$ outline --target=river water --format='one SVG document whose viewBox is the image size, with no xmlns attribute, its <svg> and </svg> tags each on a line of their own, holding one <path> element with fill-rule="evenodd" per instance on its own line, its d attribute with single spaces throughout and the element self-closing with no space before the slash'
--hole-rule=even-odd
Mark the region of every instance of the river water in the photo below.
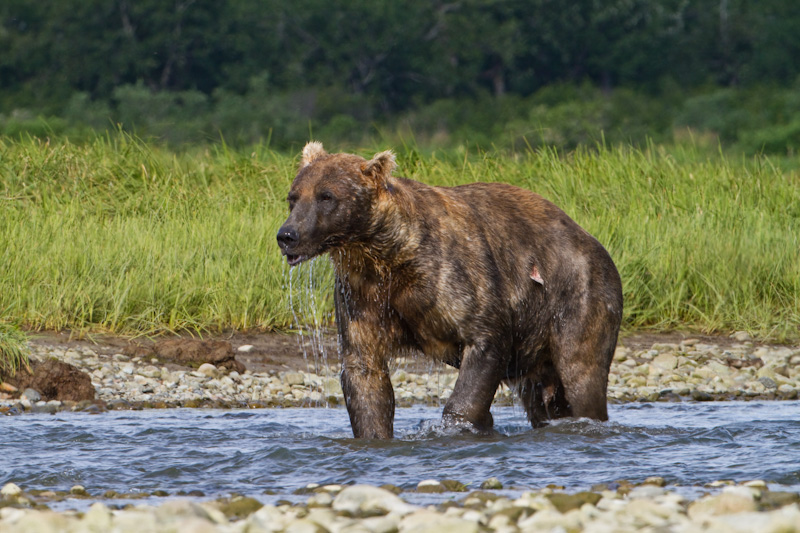
<svg viewBox="0 0 800 533">
<path fill-rule="evenodd" d="M 610 406 L 611 422 L 601 423 L 584 420 L 563 421 L 535 431 L 527 425 L 521 408 L 508 407 L 492 409 L 498 434 L 490 437 L 448 432 L 439 425 L 441 408 L 419 407 L 398 410 L 395 425 L 396 440 L 385 442 L 353 440 L 344 408 L 237 410 L 183 409 L 109 412 L 97 415 L 64 412 L 54 415 L 30 414 L 0 419 L 0 484 L 14 482 L 25 489 L 67 490 L 78 483 L 95 495 L 110 489 L 120 493 L 166 491 L 171 494 L 199 490 L 208 498 L 240 493 L 271 502 L 311 483 L 391 483 L 411 490 L 423 479 L 455 479 L 476 488 L 486 478 L 497 476 L 506 487 L 541 488 L 550 483 L 576 490 L 624 479 L 637 483 L 652 475 L 662 475 L 669 484 L 683 486 L 688 490 L 716 480 L 744 481 L 760 478 L 784 490 L 800 491 L 800 402 L 641 403 Z"/>
</svg>

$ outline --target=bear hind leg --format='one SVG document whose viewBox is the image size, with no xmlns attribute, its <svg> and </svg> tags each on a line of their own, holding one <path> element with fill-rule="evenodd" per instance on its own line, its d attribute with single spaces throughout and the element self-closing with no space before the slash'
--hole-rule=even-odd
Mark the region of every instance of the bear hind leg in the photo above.
<svg viewBox="0 0 800 533">
<path fill-rule="evenodd" d="M 567 400 L 564 387 L 558 374 L 552 364 L 547 364 L 541 371 L 524 376 L 513 383 L 522 404 L 526 411 L 528 419 L 534 429 L 547 425 L 547 420 L 573 416 L 571 407 Z"/>
</svg>

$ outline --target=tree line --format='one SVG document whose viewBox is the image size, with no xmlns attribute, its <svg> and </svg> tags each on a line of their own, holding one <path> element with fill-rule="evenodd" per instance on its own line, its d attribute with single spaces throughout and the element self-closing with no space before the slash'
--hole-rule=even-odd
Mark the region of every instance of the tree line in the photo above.
<svg viewBox="0 0 800 533">
<path fill-rule="evenodd" d="M 208 116 L 205 126 L 223 130 L 227 119 L 243 139 L 266 135 L 264 127 L 243 125 L 247 107 L 265 105 L 274 124 L 270 130 L 292 137 L 279 124 L 293 120 L 328 127 L 343 130 L 406 116 L 416 117 L 445 102 L 490 102 L 490 108 L 503 98 L 525 102 L 549 87 L 590 87 L 606 95 L 623 88 L 660 101 L 713 89 L 749 89 L 766 86 L 792 88 L 800 74 L 800 5 L 794 0 L 482 0 L 159 0 L 3 0 L 0 9 L 0 113 L 8 122 L 16 109 L 74 121 L 82 116 L 91 127 L 105 115 L 119 122 L 143 108 L 178 106 L 182 113 L 164 121 L 173 123 L 184 117 Z"/>
</svg>

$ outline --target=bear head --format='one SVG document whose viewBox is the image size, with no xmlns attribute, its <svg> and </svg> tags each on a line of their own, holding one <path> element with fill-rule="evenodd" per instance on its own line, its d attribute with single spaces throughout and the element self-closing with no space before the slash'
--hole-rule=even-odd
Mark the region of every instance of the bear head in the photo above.
<svg viewBox="0 0 800 533">
<path fill-rule="evenodd" d="M 320 142 L 309 142 L 303 149 L 300 167 L 287 196 L 290 214 L 277 233 L 277 242 L 291 267 L 339 246 L 365 239 L 373 226 L 373 208 L 379 195 L 387 189 L 389 179 L 396 166 L 395 155 L 390 151 L 379 152 L 370 160 L 351 154 L 328 154 Z"/>
</svg>

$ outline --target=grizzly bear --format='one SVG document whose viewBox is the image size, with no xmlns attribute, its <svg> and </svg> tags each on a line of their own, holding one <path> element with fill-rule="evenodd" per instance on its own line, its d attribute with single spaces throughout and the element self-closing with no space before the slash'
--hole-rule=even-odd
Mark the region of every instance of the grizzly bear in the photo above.
<svg viewBox="0 0 800 533">
<path fill-rule="evenodd" d="M 300 167 L 288 194 L 290 215 L 277 234 L 278 243 L 290 266 L 328 252 L 335 272 L 334 302 L 342 367 L 341 383 L 355 438 L 392 438 L 395 399 L 390 378 L 391 357 L 421 354 L 459 369 L 458 379 L 443 411 L 443 423 L 490 433 L 494 422 L 489 408 L 501 382 L 515 389 L 533 427 L 540 427 L 553 418 L 578 417 L 607 420 L 607 381 L 621 320 L 623 303 L 620 277 L 609 254 L 599 242 L 551 202 L 530 191 L 503 183 L 476 183 L 452 187 L 436 187 L 393 175 L 396 157 L 390 150 L 379 153 L 369 160 L 350 154 L 328 154 L 319 142 L 309 142 L 303 150 Z"/>
</svg>

